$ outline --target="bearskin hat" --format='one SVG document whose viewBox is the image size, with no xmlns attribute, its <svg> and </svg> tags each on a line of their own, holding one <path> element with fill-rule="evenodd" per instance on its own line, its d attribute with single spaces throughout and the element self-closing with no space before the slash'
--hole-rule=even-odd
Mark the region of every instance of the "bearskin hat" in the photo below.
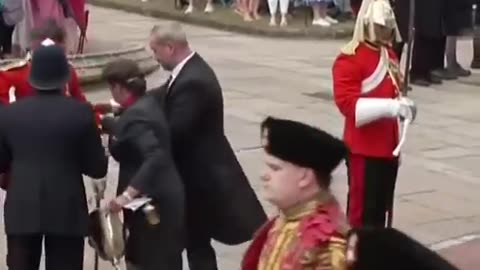
<svg viewBox="0 0 480 270">
<path fill-rule="evenodd" d="M 438 254 L 407 235 L 396 229 L 390 228 L 359 228 L 351 231 L 349 238 L 349 249 L 354 249 L 353 261 L 350 261 L 351 269 L 358 270 L 459 270 L 457 268 L 444 259 Z M 356 237 L 356 243 L 353 248 L 351 244 L 353 237 Z"/>
<path fill-rule="evenodd" d="M 330 176 L 333 171 L 345 157 L 347 153 L 347 148 L 341 140 L 322 130 L 296 121 L 268 117 L 262 122 L 261 127 L 263 146 L 266 152 L 274 156 L 299 166 L 313 169 L 317 175 L 327 182 L 322 184 L 328 187 L 330 183 Z"/>
</svg>

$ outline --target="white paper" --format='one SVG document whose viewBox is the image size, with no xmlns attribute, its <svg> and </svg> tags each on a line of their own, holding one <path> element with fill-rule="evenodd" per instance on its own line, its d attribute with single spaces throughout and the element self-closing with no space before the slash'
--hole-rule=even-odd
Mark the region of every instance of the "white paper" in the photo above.
<svg viewBox="0 0 480 270">
<path fill-rule="evenodd" d="M 133 210 L 131 211 L 135 211 L 137 210 L 141 207 L 150 202 L 153 199 L 146 197 L 140 197 L 142 198 L 137 198 L 132 200 L 132 201 L 127 204 L 123 206 L 123 208 Z"/>
</svg>

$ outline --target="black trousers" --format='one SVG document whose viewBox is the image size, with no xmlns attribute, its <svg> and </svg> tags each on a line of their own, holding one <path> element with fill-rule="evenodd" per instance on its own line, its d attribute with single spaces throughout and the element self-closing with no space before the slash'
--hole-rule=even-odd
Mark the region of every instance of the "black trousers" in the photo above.
<svg viewBox="0 0 480 270">
<path fill-rule="evenodd" d="M 216 254 L 211 242 L 211 234 L 207 224 L 206 226 L 205 218 L 209 216 L 203 211 L 194 206 L 190 206 L 187 215 L 187 257 L 190 270 L 218 270 Z"/>
<path fill-rule="evenodd" d="M 359 155 L 349 155 L 347 162 L 349 189 L 348 193 L 347 214 L 350 224 L 354 227 L 372 226 L 373 227 L 385 227 L 388 225 L 387 220 L 387 215 L 392 218 L 395 187 L 398 169 L 398 159 L 392 159 L 368 157 Z"/>
<path fill-rule="evenodd" d="M 39 269 L 42 252 L 42 247 L 43 241 L 45 248 L 45 270 L 83 270 L 84 250 L 84 237 L 73 237 L 50 235 L 33 234 L 35 235 L 7 235 L 7 266 L 9 270 L 37 270 Z"/>
<path fill-rule="evenodd" d="M 431 71 L 442 69 L 444 68 L 446 43 L 446 37 L 440 37 L 436 38 L 428 37 L 418 34 L 416 34 L 414 41 L 412 55 L 412 64 L 410 74 L 412 80 L 419 79 L 429 79 Z"/>
<path fill-rule="evenodd" d="M 12 47 L 12 37 L 14 29 L 14 26 L 10 26 L 5 23 L 2 16 L 0 16 L 0 51 L 2 55 L 7 53 L 11 53 Z"/>
<path fill-rule="evenodd" d="M 125 257 L 128 264 L 132 264 L 126 270 L 156 270 L 160 269 L 177 270 L 182 270 L 182 251 L 184 246 L 184 242 L 182 238 L 183 234 L 179 235 L 174 229 L 169 231 L 164 227 L 169 225 L 169 221 L 164 219 L 159 224 L 153 225 L 149 224 L 144 214 L 140 211 L 134 212 L 128 211 L 124 211 L 125 225 L 128 229 L 128 236 L 126 244 L 126 253 Z"/>
</svg>

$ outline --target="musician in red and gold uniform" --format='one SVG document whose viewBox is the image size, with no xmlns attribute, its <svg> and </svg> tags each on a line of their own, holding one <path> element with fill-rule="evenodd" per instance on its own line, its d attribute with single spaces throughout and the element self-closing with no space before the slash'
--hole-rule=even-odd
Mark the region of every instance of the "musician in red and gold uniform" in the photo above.
<svg viewBox="0 0 480 270">
<path fill-rule="evenodd" d="M 337 201 L 330 192 L 331 174 L 348 152 L 342 141 L 319 129 L 297 122 L 269 117 L 262 124 L 262 131 L 267 169 L 262 178 L 266 199 L 275 206 L 279 208 L 280 214 L 269 221 L 259 230 L 250 246 L 247 250 L 242 263 L 242 270 L 278 270 L 282 269 L 301 270 L 307 269 L 344 270 L 346 266 L 345 261 L 346 237 L 349 228 L 344 215 Z"/>
<path fill-rule="evenodd" d="M 416 110 L 414 103 L 408 98 L 400 96 L 400 88 L 403 82 L 403 78 L 399 69 L 399 62 L 391 46 L 393 41 L 399 41 L 400 37 L 393 12 L 388 0 L 363 0 L 357 19 L 353 40 L 342 49 L 333 66 L 333 86 L 335 102 L 339 110 L 345 118 L 344 129 L 344 140 L 350 151 L 347 160 L 349 187 L 347 215 L 352 226 L 357 227 L 366 225 L 378 227 L 383 227 L 391 225 L 393 206 L 393 198 L 399 163 L 399 158 L 392 153 L 399 143 L 399 119 L 408 119 L 413 121 Z"/>
<path fill-rule="evenodd" d="M 7 104 L 24 97 L 32 95 L 34 91 L 27 79 L 30 72 L 31 62 L 30 55 L 29 53 L 25 59 L 18 61 L 4 67 L 0 71 L 0 102 Z M 55 43 L 63 46 L 65 43 L 65 33 L 63 29 L 57 25 L 55 21 L 49 20 L 40 28 L 34 30 L 32 34 L 33 41 L 32 48 L 34 49 L 40 45 L 44 40 L 49 39 Z M 81 89 L 77 74 L 73 66 L 70 66 L 71 70 L 71 78 L 69 82 L 65 87 L 65 94 L 72 96 L 72 97 L 81 101 L 87 101 Z"/>
</svg>

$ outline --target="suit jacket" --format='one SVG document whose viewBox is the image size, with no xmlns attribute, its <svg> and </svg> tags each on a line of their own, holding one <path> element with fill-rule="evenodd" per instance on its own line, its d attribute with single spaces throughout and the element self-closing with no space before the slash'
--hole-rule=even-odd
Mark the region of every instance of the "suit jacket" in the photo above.
<svg viewBox="0 0 480 270">
<path fill-rule="evenodd" d="M 0 172 L 5 173 L 9 167 L 11 179 L 5 204 L 5 226 L 7 234 L 19 234 L 48 233 L 60 235 L 83 236 L 87 234 L 88 211 L 82 174 L 95 178 L 103 178 L 107 172 L 107 159 L 101 140 L 99 131 L 96 127 L 92 108 L 87 104 L 65 96 L 59 92 L 51 93 L 41 93 L 25 98 L 1 109 L 0 116 Z"/>
<path fill-rule="evenodd" d="M 167 247 L 171 250 L 176 248 L 176 252 L 181 252 L 184 246 L 183 240 L 184 228 L 185 197 L 183 183 L 176 169 L 171 152 L 169 128 L 163 112 L 156 99 L 150 96 L 145 96 L 137 101 L 121 113 L 114 124 L 109 148 L 113 158 L 119 162 L 119 180 L 117 193 L 121 194 L 127 187 L 131 186 L 153 199 L 153 204 L 159 213 L 161 222 L 158 226 L 158 241 L 130 241 L 137 242 L 130 250 L 139 250 L 145 247 L 144 253 L 152 249 L 158 251 L 158 248 L 146 247 L 145 243 Z M 141 210 L 132 215 L 128 215 L 127 225 L 142 228 L 148 226 L 140 226 L 146 221 Z M 131 220 L 135 216 L 139 218 Z M 154 228 L 150 226 L 150 231 Z"/>
<path fill-rule="evenodd" d="M 224 118 L 222 90 L 214 72 L 211 68 L 198 54 L 194 54 L 192 58 L 188 60 L 167 91 L 166 84 L 152 92 L 164 105 L 172 136 L 174 158 L 182 178 L 186 184 L 189 226 L 201 226 L 210 233 L 213 238 L 226 244 L 237 244 L 250 240 L 254 233 L 266 220 L 266 215 L 240 165 L 225 135 L 224 128 Z"/>
</svg>

